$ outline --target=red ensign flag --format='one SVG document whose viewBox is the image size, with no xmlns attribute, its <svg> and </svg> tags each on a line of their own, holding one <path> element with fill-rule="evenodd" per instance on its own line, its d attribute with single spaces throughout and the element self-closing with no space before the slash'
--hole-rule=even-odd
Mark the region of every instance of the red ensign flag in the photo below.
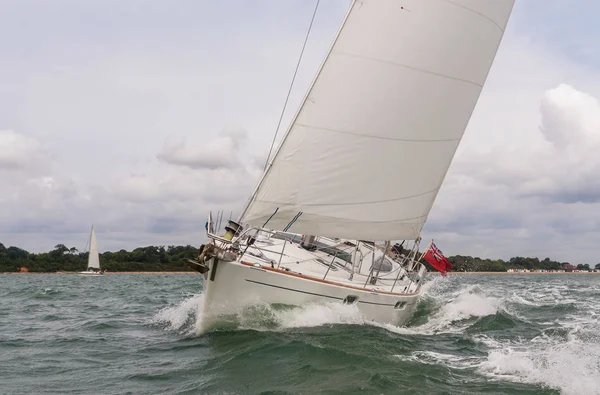
<svg viewBox="0 0 600 395">
<path fill-rule="evenodd" d="M 424 255 L 423 258 L 426 262 L 442 274 L 442 276 L 446 276 L 447 270 L 451 270 L 452 266 L 448 259 L 444 256 L 442 252 L 438 249 L 432 241 L 428 249 Z"/>
</svg>

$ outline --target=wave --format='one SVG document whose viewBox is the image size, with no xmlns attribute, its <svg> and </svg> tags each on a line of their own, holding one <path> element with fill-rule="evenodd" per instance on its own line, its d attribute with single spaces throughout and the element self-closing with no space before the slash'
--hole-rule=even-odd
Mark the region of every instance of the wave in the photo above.
<svg viewBox="0 0 600 395">
<path fill-rule="evenodd" d="M 187 298 L 178 303 L 177 305 L 164 308 L 157 313 L 152 320 L 151 323 L 164 326 L 168 330 L 174 331 L 187 334 L 192 334 L 195 326 L 195 322 L 203 316 L 203 303 L 204 297 L 201 293 Z"/>
<path fill-rule="evenodd" d="M 566 395 L 600 394 L 600 344 L 583 340 L 570 334 L 568 341 L 563 341 L 559 338 L 546 337 L 543 341 L 515 344 L 510 345 L 492 342 L 487 359 L 477 366 L 479 371 L 490 378 L 508 380 L 525 383 L 537 384 L 558 389 Z"/>
<path fill-rule="evenodd" d="M 267 332 L 292 331 L 299 328 L 310 328 L 339 325 L 361 325 L 378 328 L 389 333 L 414 340 L 416 344 L 426 338 L 425 349 L 414 350 L 406 355 L 394 355 L 400 360 L 431 365 L 440 365 L 459 370 L 469 370 L 483 379 L 517 382 L 556 389 L 567 395 L 600 394 L 600 336 L 596 335 L 600 317 L 597 306 L 593 308 L 590 299 L 583 299 L 574 304 L 573 290 L 561 284 L 555 287 L 538 283 L 503 283 L 487 286 L 466 283 L 464 279 L 437 278 L 424 284 L 428 293 L 422 298 L 411 322 L 405 327 L 375 323 L 364 319 L 357 307 L 334 302 L 293 307 L 255 303 L 227 316 L 212 330 L 219 331 L 253 330 Z M 152 321 L 167 329 L 192 336 L 203 334 L 203 294 L 197 294 L 183 300 L 176 305 L 162 309 Z M 467 340 L 468 351 L 448 348 L 448 344 L 456 344 L 460 339 Z M 435 339 L 448 339 L 443 347 L 436 349 Z"/>
</svg>

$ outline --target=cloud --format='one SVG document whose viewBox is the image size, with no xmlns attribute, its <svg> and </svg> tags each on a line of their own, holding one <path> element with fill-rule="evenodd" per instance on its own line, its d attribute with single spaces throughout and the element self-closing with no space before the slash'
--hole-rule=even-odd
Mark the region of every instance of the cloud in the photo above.
<svg viewBox="0 0 600 395">
<path fill-rule="evenodd" d="M 185 166 L 195 169 L 210 169 L 214 170 L 219 169 L 239 169 L 241 164 L 238 158 L 240 146 L 247 138 L 247 132 L 243 130 L 232 130 L 234 131 L 223 132 L 219 138 L 194 146 L 187 146 L 184 138 L 169 138 L 157 155 L 158 159 L 167 163 L 175 165 Z"/>
<path fill-rule="evenodd" d="M 84 248 L 90 224 L 95 223 L 101 250 L 136 247 L 140 245 L 201 243 L 206 213 L 220 209 L 237 216 L 260 176 L 313 9 L 304 2 L 265 1 L 258 4 L 229 0 L 204 4 L 191 2 L 178 6 L 157 3 L 145 8 L 120 3 L 111 8 L 96 0 L 61 7 L 41 6 L 34 9 L 19 1 L 0 4 L 0 29 L 11 34 L 0 34 L 0 131 L 0 176 L 4 185 L 0 195 L 0 241 L 36 251 L 46 250 L 59 242 Z M 569 260 L 596 260 L 595 242 L 600 236 L 600 183 L 598 176 L 598 103 L 600 79 L 594 29 L 598 30 L 593 3 L 574 8 L 566 0 L 549 0 L 545 8 L 518 1 L 492 70 L 422 235 L 434 239 L 445 252 L 507 258 L 518 254 Z M 348 0 L 322 1 L 278 138 L 298 107 L 346 11 Z M 97 23 L 85 23 L 91 14 Z"/>
<path fill-rule="evenodd" d="M 561 84 L 540 94 L 538 127 L 530 130 L 529 143 L 515 146 L 499 144 L 479 152 L 465 153 L 457 157 L 426 229 L 434 236 L 454 245 L 455 251 L 480 253 L 484 256 L 500 256 L 506 258 L 519 253 L 541 256 L 557 255 L 557 259 L 572 259 L 571 247 L 580 243 L 580 238 L 600 232 L 600 165 L 600 104 L 596 98 L 567 84 Z M 584 245 L 577 255 L 593 259 L 592 249 Z"/>
<path fill-rule="evenodd" d="M 600 104 L 596 98 L 588 94 L 581 92 L 566 84 L 561 84 L 557 88 L 547 91 L 544 96 L 541 107 L 542 123 L 540 129 L 545 138 L 558 149 L 567 149 L 574 146 L 578 147 L 590 143 L 596 146 L 600 143 Z"/>
<path fill-rule="evenodd" d="M 214 140 L 207 140 L 202 147 L 176 144 L 177 149 L 171 149 L 169 140 L 160 150 L 155 163 L 145 166 L 144 174 L 132 174 L 120 177 L 111 188 L 112 193 L 123 206 L 119 211 L 130 218 L 134 217 L 140 232 L 149 243 L 159 240 L 170 240 L 176 244 L 177 237 L 186 238 L 190 235 L 199 235 L 194 240 L 198 242 L 204 240 L 203 225 L 209 212 L 223 211 L 226 218 L 230 215 L 236 217 L 248 198 L 263 170 L 254 165 L 255 157 L 244 148 L 247 135 L 244 130 L 229 130 L 219 134 Z M 219 155 L 225 155 L 227 163 L 219 162 Z"/>
<path fill-rule="evenodd" d="M 561 84 L 544 92 L 540 105 L 540 124 L 538 130 L 538 141 L 533 144 L 524 144 L 515 148 L 494 147 L 488 151 L 459 159 L 459 164 L 462 168 L 461 174 L 476 178 L 481 182 L 508 187 L 518 197 L 543 197 L 555 202 L 569 203 L 584 202 L 592 203 L 600 201 L 600 156 L 600 104 L 596 98 L 567 84 Z"/>
<path fill-rule="evenodd" d="M 166 204 L 170 202 L 195 202 L 210 206 L 242 200 L 248 197 L 252 187 L 257 180 L 257 173 L 252 173 L 243 168 L 234 171 L 227 169 L 210 170 L 206 171 L 163 166 L 159 165 L 148 169 L 148 173 L 143 175 L 133 175 L 125 177 L 117 182 L 114 189 L 115 193 L 123 199 L 133 203 L 156 202 L 162 202 Z"/>
<path fill-rule="evenodd" d="M 0 168 L 9 169 L 23 169 L 29 167 L 40 160 L 40 143 L 34 138 L 29 137 L 11 130 L 0 130 Z"/>
<path fill-rule="evenodd" d="M 205 205 L 238 203 L 247 198 L 262 171 L 255 165 L 256 158 L 244 148 L 248 132 L 233 129 L 224 131 L 212 140 L 208 139 L 201 145 L 186 145 L 184 138 L 169 138 L 157 154 L 158 162 L 145 167 L 145 174 L 132 174 L 126 177 L 121 177 L 115 184 L 115 193 L 130 202 L 199 202 Z"/>
</svg>

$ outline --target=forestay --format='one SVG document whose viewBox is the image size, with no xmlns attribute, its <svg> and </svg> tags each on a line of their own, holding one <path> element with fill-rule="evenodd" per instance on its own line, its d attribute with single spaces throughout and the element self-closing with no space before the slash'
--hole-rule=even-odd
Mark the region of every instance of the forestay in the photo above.
<svg viewBox="0 0 600 395">
<path fill-rule="evenodd" d="M 300 213 L 290 232 L 363 240 L 416 239 L 425 222 L 461 139 L 493 61 L 513 6 L 513 0 L 360 0 L 353 3 L 333 45 L 290 128 L 265 173 L 241 218 L 244 223 L 260 226 L 277 211 L 266 226 L 271 229 L 283 229 Z"/>
</svg>

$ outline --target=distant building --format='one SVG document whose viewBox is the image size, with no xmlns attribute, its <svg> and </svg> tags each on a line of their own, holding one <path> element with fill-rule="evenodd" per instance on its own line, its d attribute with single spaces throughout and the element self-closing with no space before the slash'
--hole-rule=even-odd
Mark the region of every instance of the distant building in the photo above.
<svg viewBox="0 0 600 395">
<path fill-rule="evenodd" d="M 564 264 L 563 265 L 563 269 L 567 272 L 573 272 L 576 268 L 576 266 L 566 263 Z"/>
</svg>

